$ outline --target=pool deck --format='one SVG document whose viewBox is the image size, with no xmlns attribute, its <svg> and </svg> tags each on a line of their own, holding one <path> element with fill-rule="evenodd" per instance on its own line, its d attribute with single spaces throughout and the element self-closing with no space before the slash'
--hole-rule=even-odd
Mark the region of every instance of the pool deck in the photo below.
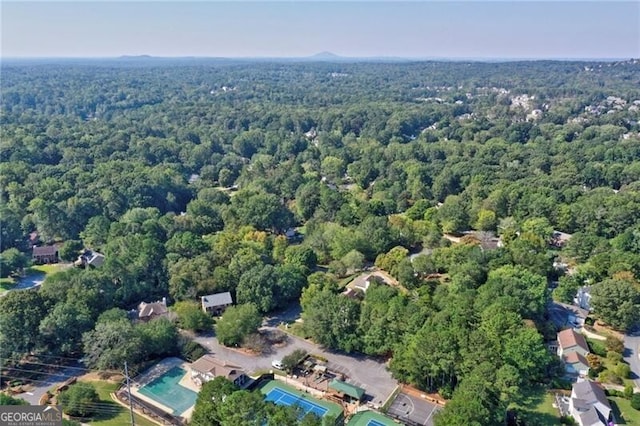
<svg viewBox="0 0 640 426">
<path fill-rule="evenodd" d="M 180 385 L 197 393 L 200 389 L 190 380 L 190 363 L 178 358 L 171 357 L 163 360 L 135 378 L 131 385 L 131 393 L 138 398 L 157 407 L 170 414 L 173 414 L 174 410 L 158 401 L 139 392 L 140 389 L 167 372 L 173 368 L 178 367 L 187 372 L 179 382 Z M 190 421 L 194 406 L 179 414 L 179 416 Z"/>
<path fill-rule="evenodd" d="M 266 396 L 271 390 L 275 388 L 283 390 L 291 394 L 301 397 L 303 397 L 307 400 L 327 410 L 325 416 L 328 415 L 334 416 L 337 418 L 343 416 L 343 410 L 341 406 L 335 403 L 319 399 L 312 396 L 308 393 L 302 392 L 291 386 L 276 380 L 273 380 L 268 382 L 259 389 L 261 393 Z"/>
</svg>

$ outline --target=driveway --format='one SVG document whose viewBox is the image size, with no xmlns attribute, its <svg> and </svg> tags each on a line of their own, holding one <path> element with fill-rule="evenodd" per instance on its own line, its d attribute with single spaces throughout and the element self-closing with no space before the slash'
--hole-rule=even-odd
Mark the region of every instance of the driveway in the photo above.
<svg viewBox="0 0 640 426">
<path fill-rule="evenodd" d="M 39 405 L 40 398 L 50 389 L 55 386 L 63 383 L 68 379 L 74 376 L 82 376 L 87 370 L 80 364 L 74 364 L 74 365 L 63 368 L 54 373 L 49 374 L 36 382 L 35 383 L 33 389 L 29 392 L 22 393 L 16 396 L 25 400 L 32 405 Z"/>
<path fill-rule="evenodd" d="M 640 330 L 636 329 L 636 331 L 629 334 L 625 334 L 624 339 L 625 348 L 624 353 L 624 360 L 630 365 L 631 373 L 631 378 L 634 379 L 636 389 L 640 387 Z"/>
<path fill-rule="evenodd" d="M 228 348 L 220 345 L 214 336 L 199 336 L 194 339 L 217 357 L 243 368 L 250 373 L 260 370 L 272 370 L 271 362 L 275 359 L 281 360 L 285 356 L 289 354 L 296 349 L 305 349 L 309 354 L 319 355 L 327 359 L 329 363 L 329 368 L 347 375 L 346 381 L 364 388 L 372 403 L 381 406 L 397 386 L 396 380 L 392 378 L 384 363 L 362 355 L 349 355 L 325 350 L 319 346 L 310 342 L 292 335 L 288 335 L 287 343 L 280 347 L 274 347 L 269 354 L 257 355 L 249 355 L 237 350 Z M 268 326 L 261 329 L 265 330 L 274 330 L 273 327 Z"/>
</svg>

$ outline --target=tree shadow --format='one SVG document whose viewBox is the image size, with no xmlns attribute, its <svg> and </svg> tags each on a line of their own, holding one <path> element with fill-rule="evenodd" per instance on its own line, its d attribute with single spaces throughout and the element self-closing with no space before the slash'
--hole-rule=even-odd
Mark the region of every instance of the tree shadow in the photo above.
<svg viewBox="0 0 640 426">
<path fill-rule="evenodd" d="M 627 424 L 627 423 L 616 401 L 609 399 L 609 402 L 611 406 L 616 424 L 617 425 L 623 425 Z"/>
</svg>

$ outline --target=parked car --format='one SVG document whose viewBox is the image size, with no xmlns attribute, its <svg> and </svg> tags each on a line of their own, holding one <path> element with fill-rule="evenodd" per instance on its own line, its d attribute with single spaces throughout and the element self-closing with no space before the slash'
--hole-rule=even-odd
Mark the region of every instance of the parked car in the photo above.
<svg viewBox="0 0 640 426">
<path fill-rule="evenodd" d="M 272 363 L 272 367 L 277 368 L 275 369 L 283 370 L 284 368 L 283 364 L 282 364 L 281 360 L 273 360 Z"/>
</svg>

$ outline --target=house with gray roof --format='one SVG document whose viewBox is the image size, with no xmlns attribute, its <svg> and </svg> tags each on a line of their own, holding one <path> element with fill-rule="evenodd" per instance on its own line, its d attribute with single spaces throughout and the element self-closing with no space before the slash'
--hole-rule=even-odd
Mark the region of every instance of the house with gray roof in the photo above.
<svg viewBox="0 0 640 426">
<path fill-rule="evenodd" d="M 223 314 L 227 307 L 233 304 L 232 298 L 230 292 L 219 293 L 210 295 L 202 296 L 201 301 L 202 308 L 204 312 L 211 314 L 215 316 L 219 316 Z"/>
<path fill-rule="evenodd" d="M 589 380 L 576 382 L 573 386 L 569 406 L 569 412 L 579 426 L 614 426 L 613 412 L 604 391 L 600 385 Z"/>
</svg>

